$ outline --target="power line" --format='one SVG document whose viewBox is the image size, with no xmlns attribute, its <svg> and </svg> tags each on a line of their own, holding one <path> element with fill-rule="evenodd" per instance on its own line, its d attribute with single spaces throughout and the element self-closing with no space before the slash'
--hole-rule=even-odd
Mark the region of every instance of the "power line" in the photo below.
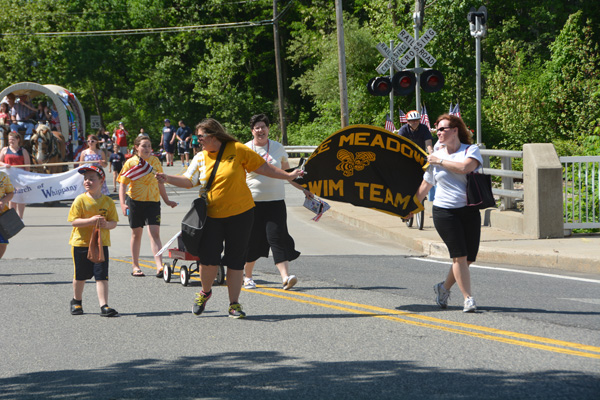
<svg viewBox="0 0 600 400">
<path fill-rule="evenodd" d="M 156 28 L 123 29 L 119 30 L 107 30 L 89 31 L 71 32 L 65 31 L 61 32 L 3 33 L 0 36 L 30 36 L 53 37 L 78 37 L 101 36 L 113 36 L 136 35 L 164 33 L 185 32 L 197 31 L 215 29 L 231 29 L 271 25 L 280 19 L 288 10 L 295 1 L 291 0 L 282 11 L 275 19 L 271 19 L 258 21 L 249 21 L 229 23 L 210 24 L 172 27 Z"/>
</svg>

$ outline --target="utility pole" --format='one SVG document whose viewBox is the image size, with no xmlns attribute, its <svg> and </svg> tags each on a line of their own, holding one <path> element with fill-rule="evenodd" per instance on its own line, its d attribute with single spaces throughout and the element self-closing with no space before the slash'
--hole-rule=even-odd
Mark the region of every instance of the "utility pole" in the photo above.
<svg viewBox="0 0 600 400">
<path fill-rule="evenodd" d="M 481 123 L 481 43 L 481 39 L 486 35 L 487 31 L 486 23 L 487 17 L 487 10 L 485 6 L 481 6 L 477 11 L 473 7 L 466 18 L 469 20 L 471 36 L 475 37 L 476 41 L 476 138 L 478 146 L 482 144 Z"/>
<path fill-rule="evenodd" d="M 413 14 L 414 26 L 414 37 L 415 41 L 419 41 L 419 33 L 423 25 L 424 11 L 425 0 L 415 0 L 415 13 Z M 415 57 L 415 63 L 416 83 L 415 87 L 416 109 L 421 114 L 421 102 L 420 87 L 419 85 L 421 72 L 420 65 L 420 61 L 419 57 Z"/>
<path fill-rule="evenodd" d="M 282 67 L 280 49 L 280 42 L 278 26 L 277 0 L 273 0 L 273 22 L 274 42 L 275 58 L 277 82 L 278 98 L 279 112 L 279 116 L 282 138 L 281 136 L 281 142 L 284 146 L 288 144 L 287 136 L 286 117 L 285 113 L 283 84 Z"/>
<path fill-rule="evenodd" d="M 341 118 L 341 127 L 343 128 L 349 125 L 348 99 L 347 90 L 346 68 L 345 57 L 345 46 L 343 20 L 343 12 L 341 0 L 335 0 L 336 13 L 337 29 L 338 53 L 338 69 L 340 98 Z"/>
</svg>

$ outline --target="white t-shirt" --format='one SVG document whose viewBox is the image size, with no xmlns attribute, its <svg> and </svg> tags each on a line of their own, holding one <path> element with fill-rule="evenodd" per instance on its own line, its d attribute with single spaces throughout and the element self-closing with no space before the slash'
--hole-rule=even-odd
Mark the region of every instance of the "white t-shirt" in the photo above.
<svg viewBox="0 0 600 400">
<path fill-rule="evenodd" d="M 423 179 L 429 183 L 436 186 L 436 190 L 433 205 L 439 207 L 449 209 L 461 208 L 467 205 L 466 189 L 467 181 L 467 175 L 451 172 L 442 165 L 437 164 L 435 165 L 430 165 L 424 175 Z M 443 149 L 439 149 L 432 154 L 444 160 L 456 161 L 461 162 L 468 158 L 473 158 L 477 160 L 481 166 L 483 162 L 480 152 L 479 147 L 475 145 L 461 144 L 459 150 L 452 154 L 448 155 Z"/>
<path fill-rule="evenodd" d="M 252 195 L 254 201 L 269 201 L 284 200 L 285 196 L 284 180 L 271 178 L 251 172 L 247 174 L 246 181 Z M 288 162 L 288 156 L 283 145 L 275 141 L 269 140 L 266 146 L 255 146 L 252 140 L 244 144 L 253 150 L 266 160 L 266 162 L 276 167 L 281 168 L 282 162 Z"/>
</svg>

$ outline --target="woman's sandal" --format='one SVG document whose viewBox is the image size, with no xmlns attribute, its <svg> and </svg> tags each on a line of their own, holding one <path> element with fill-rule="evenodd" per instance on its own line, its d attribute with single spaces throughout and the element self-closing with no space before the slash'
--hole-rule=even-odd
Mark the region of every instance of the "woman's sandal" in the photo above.
<svg viewBox="0 0 600 400">
<path fill-rule="evenodd" d="M 135 277 L 144 277 L 145 275 L 141 269 L 137 269 L 132 272 L 131 275 Z"/>
<path fill-rule="evenodd" d="M 159 278 L 163 278 L 163 270 L 162 268 L 156 273 L 156 277 Z"/>
</svg>

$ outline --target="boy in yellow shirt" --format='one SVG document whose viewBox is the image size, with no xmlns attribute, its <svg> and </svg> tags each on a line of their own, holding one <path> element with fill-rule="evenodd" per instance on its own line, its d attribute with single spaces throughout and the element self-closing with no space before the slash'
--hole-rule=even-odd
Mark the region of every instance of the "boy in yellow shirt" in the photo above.
<svg viewBox="0 0 600 400">
<path fill-rule="evenodd" d="M 104 317 L 112 317 L 117 316 L 118 312 L 108 306 L 108 246 L 110 246 L 110 230 L 117 226 L 118 216 L 114 202 L 111 198 L 101 193 L 102 187 L 105 180 L 105 173 L 101 166 L 87 165 L 79 168 L 79 173 L 84 174 L 84 186 L 87 192 L 78 196 L 74 201 L 69 212 L 68 221 L 72 223 L 73 228 L 69 242 L 72 246 L 72 254 L 74 265 L 74 273 L 73 286 L 74 296 L 70 303 L 72 315 L 83 315 L 82 296 L 86 280 L 95 277 L 98 298 L 101 309 L 100 315 Z M 99 263 L 94 263 L 87 258 L 90 237 L 98 220 L 99 222 L 105 262 Z"/>
</svg>

